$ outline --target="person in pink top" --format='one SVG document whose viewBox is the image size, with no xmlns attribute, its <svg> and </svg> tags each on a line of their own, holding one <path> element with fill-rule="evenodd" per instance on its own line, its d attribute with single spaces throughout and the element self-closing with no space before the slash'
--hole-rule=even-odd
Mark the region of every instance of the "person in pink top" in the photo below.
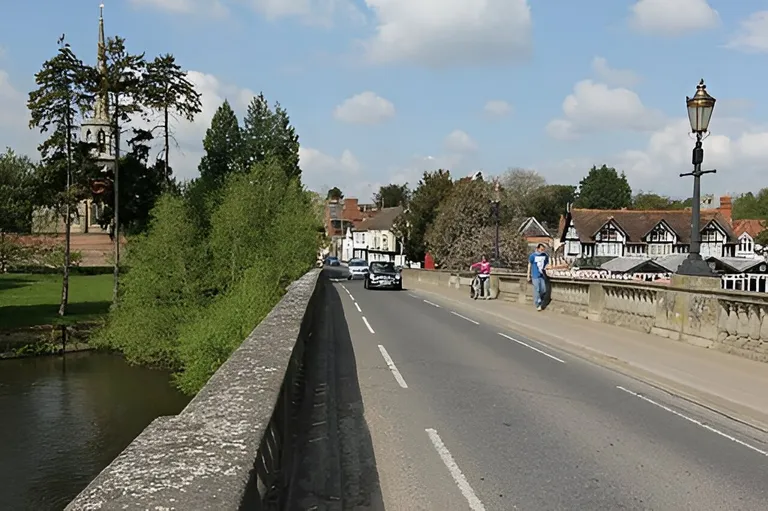
<svg viewBox="0 0 768 511">
<path fill-rule="evenodd" d="M 478 270 L 479 272 L 478 276 L 479 280 L 480 294 L 480 298 L 485 297 L 485 292 L 486 288 L 490 294 L 490 290 L 488 286 L 491 270 L 491 265 L 484 255 L 480 262 L 475 263 L 471 265 L 470 270 Z"/>
</svg>

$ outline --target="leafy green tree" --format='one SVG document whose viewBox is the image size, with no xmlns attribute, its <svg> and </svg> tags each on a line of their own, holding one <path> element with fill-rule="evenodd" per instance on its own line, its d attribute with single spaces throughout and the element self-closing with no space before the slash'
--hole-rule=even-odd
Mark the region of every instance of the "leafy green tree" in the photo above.
<svg viewBox="0 0 768 511">
<path fill-rule="evenodd" d="M 378 192 L 373 195 L 372 199 L 374 203 L 383 208 L 400 206 L 407 207 L 408 205 L 411 193 L 410 193 L 407 183 L 402 185 L 392 184 L 381 186 Z"/>
<path fill-rule="evenodd" d="M 736 197 L 733 201 L 733 208 L 732 215 L 734 219 L 761 219 L 768 220 L 768 188 L 763 188 L 755 194 L 751 192 Z"/>
<path fill-rule="evenodd" d="M 454 183 L 450 175 L 450 171 L 441 169 L 433 172 L 424 172 L 422 178 L 414 191 L 410 200 L 405 214 L 400 217 L 396 223 L 397 230 L 404 239 L 404 251 L 408 259 L 412 261 L 423 262 L 427 251 L 426 234 L 429 228 L 439 213 L 441 204 L 450 196 Z"/>
<path fill-rule="evenodd" d="M 599 167 L 593 166 L 586 177 L 580 181 L 578 198 L 576 202 L 576 207 L 591 209 L 618 209 L 627 208 L 632 205 L 632 191 L 624 173 L 619 174 L 615 168 L 603 165 Z"/>
<path fill-rule="evenodd" d="M 467 180 L 457 183 L 449 197 L 441 204 L 439 212 L 427 235 L 427 242 L 439 266 L 446 269 L 465 269 L 484 256 L 491 258 L 495 249 L 495 224 L 489 213 L 489 202 L 493 196 L 492 184 L 481 181 L 471 181 Z M 500 227 L 500 258 L 502 266 L 516 269 L 521 267 L 527 258 L 527 244 L 518 232 L 519 224 L 515 222 L 505 222 Z"/>
<path fill-rule="evenodd" d="M 38 128 L 41 133 L 51 132 L 49 136 L 39 147 L 44 165 L 57 174 L 65 174 L 65 184 L 63 189 L 59 189 L 55 195 L 60 199 L 53 205 L 55 210 L 62 206 L 65 223 L 65 243 L 61 300 L 58 314 L 63 317 L 66 313 L 69 294 L 69 278 L 71 238 L 71 227 L 73 216 L 76 212 L 76 194 L 73 189 L 73 142 L 78 128 L 77 121 L 80 111 L 87 109 L 93 98 L 88 89 L 88 68 L 76 56 L 63 36 L 58 40 L 59 48 L 56 56 L 44 62 L 42 68 L 35 76 L 37 88 L 29 93 L 28 108 L 31 114 L 30 128 Z"/>
<path fill-rule="evenodd" d="M 539 221 L 545 224 L 551 228 L 556 227 L 559 223 L 560 216 L 565 214 L 567 210 L 568 204 L 573 204 L 576 199 L 576 187 L 568 185 L 545 185 L 535 190 L 526 201 L 525 216 L 533 216 Z"/>
<path fill-rule="evenodd" d="M 686 206 L 686 201 L 676 200 L 669 197 L 653 193 L 639 192 L 632 198 L 632 209 L 639 210 L 675 210 L 684 209 Z"/>
<path fill-rule="evenodd" d="M 141 114 L 144 109 L 144 77 L 146 73 L 145 53 L 133 54 L 128 52 L 123 37 L 108 38 L 106 44 L 100 47 L 99 68 L 93 72 L 99 81 L 98 93 L 106 95 L 111 110 L 114 161 L 113 166 L 113 195 L 114 199 L 113 210 L 113 234 L 115 246 L 113 302 L 117 304 L 119 291 L 120 259 L 120 209 L 119 200 L 121 196 L 120 187 L 120 143 L 123 126 L 129 123 L 132 115 Z"/>
<path fill-rule="evenodd" d="M 11 149 L 7 148 L 5 153 L 0 154 L 0 233 L 27 233 L 31 231 L 32 201 L 34 190 L 35 166 L 28 156 L 18 155 Z"/>
<path fill-rule="evenodd" d="M 249 168 L 256 163 L 262 162 L 272 158 L 277 160 L 283 167 L 287 177 L 299 177 L 301 173 L 299 166 L 299 145 L 298 136 L 291 124 L 287 113 L 278 102 L 273 111 L 262 92 L 261 93 L 250 102 L 243 123 L 242 135 L 243 143 L 242 161 L 244 167 Z"/>
<path fill-rule="evenodd" d="M 161 121 L 158 127 L 162 129 L 164 144 L 163 163 L 166 186 L 170 186 L 169 160 L 170 156 L 170 140 L 173 136 L 171 118 L 177 115 L 191 122 L 202 110 L 200 95 L 195 89 L 194 84 L 188 79 L 187 74 L 176 62 L 175 57 L 169 53 L 157 57 L 147 64 L 144 80 L 144 102 L 148 108 L 161 114 Z"/>
<path fill-rule="evenodd" d="M 243 147 L 241 131 L 236 115 L 227 100 L 215 112 L 203 142 L 205 153 L 199 165 L 200 178 L 213 187 L 218 187 L 223 183 L 227 175 L 236 172 L 241 172 L 245 170 L 241 164 Z"/>
<path fill-rule="evenodd" d="M 337 187 L 334 187 L 327 191 L 327 197 L 326 195 L 327 200 L 339 200 L 343 199 L 344 195 L 341 190 Z"/>
</svg>

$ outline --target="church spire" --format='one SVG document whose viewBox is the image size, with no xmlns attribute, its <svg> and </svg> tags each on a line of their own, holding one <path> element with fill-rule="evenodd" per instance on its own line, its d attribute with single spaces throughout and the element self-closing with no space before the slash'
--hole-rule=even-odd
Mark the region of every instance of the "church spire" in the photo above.
<svg viewBox="0 0 768 511">
<path fill-rule="evenodd" d="M 106 44 L 104 28 L 104 23 L 103 12 L 104 6 L 103 2 L 100 6 L 99 31 L 97 58 L 97 66 L 103 82 L 107 72 L 106 51 Z M 108 103 L 107 92 L 103 90 L 97 95 L 94 114 L 95 119 L 109 119 L 108 112 Z"/>
</svg>

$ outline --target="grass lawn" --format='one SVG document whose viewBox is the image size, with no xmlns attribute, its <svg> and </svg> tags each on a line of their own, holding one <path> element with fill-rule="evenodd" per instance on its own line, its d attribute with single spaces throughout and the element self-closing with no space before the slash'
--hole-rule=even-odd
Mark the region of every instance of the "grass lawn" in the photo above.
<svg viewBox="0 0 768 511">
<path fill-rule="evenodd" d="M 0 330 L 39 325 L 70 324 L 86 321 L 92 321 L 104 316 L 108 311 L 111 303 L 113 279 L 112 275 L 70 275 L 69 296 L 69 304 L 66 317 L 61 318 L 57 315 L 61 295 L 62 279 L 60 275 L 17 274 L 0 274 Z"/>
</svg>

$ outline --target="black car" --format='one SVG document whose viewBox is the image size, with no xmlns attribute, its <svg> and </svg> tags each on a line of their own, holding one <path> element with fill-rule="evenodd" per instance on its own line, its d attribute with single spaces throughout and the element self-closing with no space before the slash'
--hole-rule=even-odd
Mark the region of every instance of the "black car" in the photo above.
<svg viewBox="0 0 768 511">
<path fill-rule="evenodd" d="M 365 278 L 364 285 L 365 289 L 385 288 L 397 290 L 402 290 L 402 280 L 401 275 L 392 262 L 376 261 L 369 264 L 369 271 Z"/>
</svg>

